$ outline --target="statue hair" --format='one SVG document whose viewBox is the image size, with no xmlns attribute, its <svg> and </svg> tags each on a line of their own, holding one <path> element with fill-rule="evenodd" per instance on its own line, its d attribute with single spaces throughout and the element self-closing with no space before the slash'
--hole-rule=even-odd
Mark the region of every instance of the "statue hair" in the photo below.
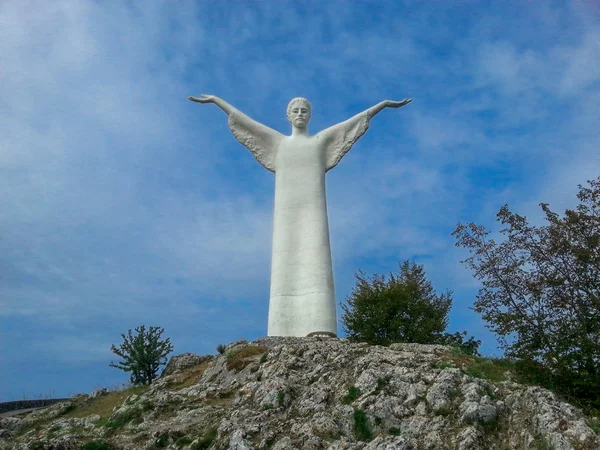
<svg viewBox="0 0 600 450">
<path fill-rule="evenodd" d="M 309 101 L 305 98 L 301 97 L 297 97 L 292 99 L 289 103 L 287 107 L 286 114 L 288 117 L 290 113 L 295 104 L 299 103 L 308 107 L 309 111 L 312 111 L 311 105 Z"/>
</svg>

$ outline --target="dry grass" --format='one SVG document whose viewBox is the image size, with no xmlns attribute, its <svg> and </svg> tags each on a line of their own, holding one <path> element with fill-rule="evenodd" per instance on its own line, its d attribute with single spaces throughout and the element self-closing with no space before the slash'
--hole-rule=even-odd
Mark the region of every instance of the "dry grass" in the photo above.
<svg viewBox="0 0 600 450">
<path fill-rule="evenodd" d="M 173 391 L 177 391 L 191 386 L 197 383 L 199 379 L 204 372 L 208 367 L 210 361 L 207 361 L 200 364 L 186 369 L 180 373 L 172 374 L 171 378 L 167 384 L 167 389 Z"/>
<path fill-rule="evenodd" d="M 147 386 L 139 386 L 125 390 L 110 392 L 103 396 L 98 397 L 94 399 L 90 399 L 81 404 L 76 403 L 69 406 L 65 407 L 64 412 L 57 417 L 51 418 L 42 418 L 32 423 L 21 429 L 17 435 L 21 435 L 33 429 L 43 429 L 55 420 L 65 418 L 82 418 L 97 414 L 101 417 L 99 423 L 105 423 L 112 413 L 114 407 L 119 405 L 130 395 L 143 393 L 147 390 Z"/>
<path fill-rule="evenodd" d="M 466 374 L 493 382 L 506 380 L 506 372 L 514 371 L 514 362 L 506 359 L 498 358 L 486 358 L 467 355 L 458 350 L 454 350 L 448 354 L 443 356 L 438 364 L 438 368 L 451 367 L 456 367 L 460 369 Z"/>
<path fill-rule="evenodd" d="M 228 406 L 232 404 L 235 399 L 234 397 L 230 397 L 228 398 L 210 398 L 205 400 L 205 404 L 212 406 Z"/>
<path fill-rule="evenodd" d="M 268 352 L 268 348 L 263 346 L 247 346 L 229 353 L 226 355 L 227 359 L 227 370 L 241 370 L 244 368 L 254 360 L 256 356 L 264 354 Z"/>
<path fill-rule="evenodd" d="M 101 420 L 107 418 L 112 414 L 114 407 L 121 405 L 126 398 L 134 394 L 138 395 L 146 391 L 149 388 L 146 386 L 140 386 L 121 391 L 110 392 L 105 395 L 94 398 L 79 406 L 63 416 L 66 418 L 79 418 L 86 417 L 97 414 L 101 416 Z"/>
</svg>

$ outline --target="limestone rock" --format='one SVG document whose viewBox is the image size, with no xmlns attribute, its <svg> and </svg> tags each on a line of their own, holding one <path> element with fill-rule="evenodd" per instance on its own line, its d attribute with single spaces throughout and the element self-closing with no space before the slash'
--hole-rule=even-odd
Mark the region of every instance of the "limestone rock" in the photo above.
<svg viewBox="0 0 600 450">
<path fill-rule="evenodd" d="M 21 428 L 22 426 L 22 420 L 16 417 L 0 417 L 0 429 L 2 429 L 10 431 L 15 431 Z"/>
<path fill-rule="evenodd" d="M 89 396 L 92 398 L 96 398 L 107 394 L 108 393 L 108 389 L 104 388 L 102 389 L 98 389 L 92 392 L 93 393 Z"/>
<path fill-rule="evenodd" d="M 325 337 L 293 338 L 267 337 L 252 342 L 240 341 L 230 344 L 223 355 L 201 357 L 189 354 L 174 358 L 170 361 L 171 373 L 159 378 L 151 386 L 120 393 L 86 396 L 30 413 L 24 417 L 1 419 L 0 449 L 27 449 L 34 444 L 43 449 L 81 448 L 88 442 L 106 441 L 116 449 L 131 450 L 161 448 L 186 450 L 192 448 L 228 449 L 323 450 L 445 449 L 482 450 L 493 448 L 529 449 L 540 448 L 600 450 L 600 437 L 589 427 L 581 410 L 559 400 L 556 395 L 542 388 L 523 386 L 511 381 L 493 382 L 469 376 L 462 367 L 452 367 L 450 347 L 412 344 L 397 344 L 387 347 L 351 343 L 344 339 Z"/>
<path fill-rule="evenodd" d="M 160 376 L 164 377 L 183 370 L 189 367 L 195 366 L 200 364 L 213 358 L 213 355 L 208 355 L 202 356 L 196 355 L 192 353 L 186 353 L 171 357 L 167 364 L 163 370 Z"/>
</svg>

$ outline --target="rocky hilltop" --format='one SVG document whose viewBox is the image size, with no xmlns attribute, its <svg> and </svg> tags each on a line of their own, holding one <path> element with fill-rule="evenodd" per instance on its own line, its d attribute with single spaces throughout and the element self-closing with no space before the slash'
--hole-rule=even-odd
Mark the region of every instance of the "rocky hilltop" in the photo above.
<svg viewBox="0 0 600 450">
<path fill-rule="evenodd" d="M 344 449 L 348 450 L 403 449 L 464 449 L 558 449 L 600 450 L 597 424 L 592 423 L 576 408 L 561 401 L 549 390 L 515 383 L 507 370 L 499 375 L 494 362 L 468 357 L 449 347 L 412 344 L 394 344 L 388 347 L 349 343 L 346 339 L 312 337 L 308 338 L 262 338 L 252 342 L 239 341 L 229 344 L 221 356 L 185 354 L 172 358 L 161 376 L 152 385 L 118 392 L 97 391 L 90 395 L 80 394 L 69 401 L 17 418 L 0 418 L 1 449 L 206 449 Z"/>
</svg>

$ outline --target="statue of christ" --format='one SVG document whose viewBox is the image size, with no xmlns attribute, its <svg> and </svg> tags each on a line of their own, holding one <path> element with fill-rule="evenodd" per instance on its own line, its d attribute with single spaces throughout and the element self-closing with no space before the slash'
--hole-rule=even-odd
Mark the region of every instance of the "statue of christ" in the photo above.
<svg viewBox="0 0 600 450">
<path fill-rule="evenodd" d="M 311 106 L 308 100 L 299 97 L 291 100 L 287 108 L 287 117 L 292 127 L 292 135 L 286 136 L 250 118 L 219 97 L 208 95 L 188 99 L 200 103 L 214 103 L 227 114 L 229 127 L 239 142 L 248 148 L 258 162 L 266 169 L 275 173 L 275 191 L 268 332 L 269 336 L 302 336 L 321 335 L 337 336 L 336 308 L 326 202 L 325 173 L 335 167 L 352 146 L 368 129 L 370 119 L 386 107 L 398 108 L 410 103 L 411 99 L 396 101 L 385 100 L 347 120 L 310 136 L 307 127 L 311 117 Z"/>
</svg>

